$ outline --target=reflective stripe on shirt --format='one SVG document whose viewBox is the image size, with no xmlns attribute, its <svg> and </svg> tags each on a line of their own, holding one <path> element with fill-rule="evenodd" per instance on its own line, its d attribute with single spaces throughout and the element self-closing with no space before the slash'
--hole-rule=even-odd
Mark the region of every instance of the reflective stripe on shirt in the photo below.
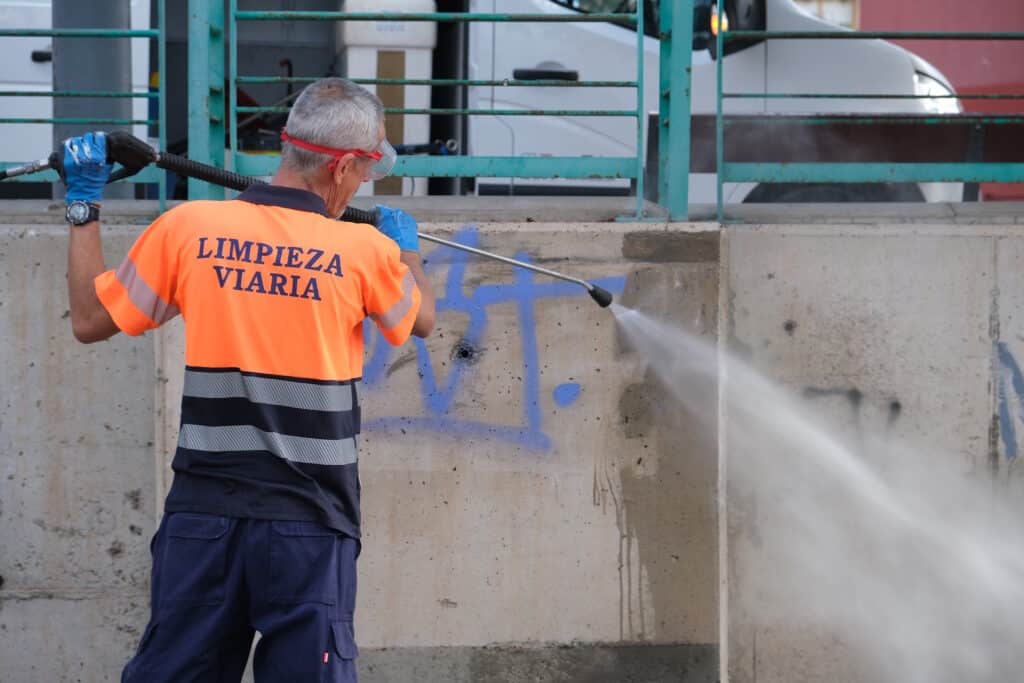
<svg viewBox="0 0 1024 683">
<path fill-rule="evenodd" d="M 241 372 L 237 369 L 187 367 L 185 375 L 179 448 L 212 453 L 254 451 L 269 452 L 287 461 L 332 466 L 349 465 L 358 461 L 356 438 L 360 430 L 359 408 L 354 382 L 328 382 Z"/>
<path fill-rule="evenodd" d="M 411 272 L 407 272 L 402 281 L 402 297 L 387 311 L 381 314 L 370 314 L 372 318 L 384 329 L 390 330 L 399 324 L 404 319 L 411 309 L 413 302 L 413 292 L 415 288 L 415 281 Z"/>
<path fill-rule="evenodd" d="M 198 451 L 219 452 L 257 451 L 269 452 L 288 461 L 330 466 L 350 465 L 358 461 L 355 437 L 333 440 L 299 437 L 264 431 L 249 425 L 225 426 L 205 426 L 190 424 L 182 424 L 179 438 L 179 447 Z"/>
<path fill-rule="evenodd" d="M 137 309 L 158 324 L 163 324 L 181 313 L 177 307 L 165 301 L 139 276 L 135 264 L 130 257 L 126 257 L 116 272 L 116 280 L 126 289 L 129 300 L 135 305 Z"/>
</svg>

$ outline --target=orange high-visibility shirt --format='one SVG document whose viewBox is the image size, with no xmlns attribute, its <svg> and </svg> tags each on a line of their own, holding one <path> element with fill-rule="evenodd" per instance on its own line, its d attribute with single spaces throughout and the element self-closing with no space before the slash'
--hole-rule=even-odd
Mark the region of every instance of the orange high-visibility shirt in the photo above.
<svg viewBox="0 0 1024 683">
<path fill-rule="evenodd" d="M 119 328 L 132 336 L 157 327 L 180 313 L 185 321 L 186 363 L 181 429 L 174 461 L 175 480 L 166 503 L 167 511 L 192 511 L 243 517 L 318 521 L 353 536 L 359 536 L 359 492 L 356 443 L 360 422 L 357 385 L 362 373 L 364 318 L 372 317 L 389 343 L 399 345 L 408 339 L 420 305 L 420 293 L 394 242 L 371 226 L 331 220 L 320 197 L 299 189 L 257 184 L 229 202 L 196 201 L 183 204 L 162 215 L 138 239 L 119 268 L 96 277 L 97 295 Z"/>
</svg>

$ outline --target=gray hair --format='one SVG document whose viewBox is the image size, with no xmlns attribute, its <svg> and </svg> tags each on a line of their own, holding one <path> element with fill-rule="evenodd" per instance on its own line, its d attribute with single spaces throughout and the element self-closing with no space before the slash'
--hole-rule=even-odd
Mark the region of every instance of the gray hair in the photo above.
<svg viewBox="0 0 1024 683">
<path fill-rule="evenodd" d="M 288 116 L 286 128 L 289 135 L 303 141 L 318 145 L 342 149 L 359 149 L 370 151 L 377 146 L 384 114 L 381 100 L 368 90 L 348 80 L 340 78 L 326 78 L 308 85 L 296 100 Z M 281 165 L 305 174 L 330 161 L 330 155 L 301 149 L 287 142 L 282 142 Z"/>
</svg>

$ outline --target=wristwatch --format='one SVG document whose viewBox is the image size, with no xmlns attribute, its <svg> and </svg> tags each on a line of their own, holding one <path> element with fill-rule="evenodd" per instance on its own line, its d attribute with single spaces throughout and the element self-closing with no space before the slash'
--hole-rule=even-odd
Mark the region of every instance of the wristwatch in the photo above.
<svg viewBox="0 0 1024 683">
<path fill-rule="evenodd" d="M 85 201 L 77 200 L 69 203 L 66 208 L 66 219 L 71 225 L 80 226 L 98 220 L 100 209 L 99 205 Z"/>
</svg>

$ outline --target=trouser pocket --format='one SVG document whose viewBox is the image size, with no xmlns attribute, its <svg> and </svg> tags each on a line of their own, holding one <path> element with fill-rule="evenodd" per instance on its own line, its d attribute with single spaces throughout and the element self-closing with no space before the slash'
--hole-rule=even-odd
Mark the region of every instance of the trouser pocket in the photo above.
<svg viewBox="0 0 1024 683">
<path fill-rule="evenodd" d="M 356 683 L 358 678 L 355 659 L 358 655 L 358 649 L 354 638 L 353 623 L 349 621 L 341 621 L 332 623 L 331 643 L 332 647 L 330 653 L 325 652 L 325 674 L 321 679 L 330 683 Z M 328 662 L 327 657 L 331 657 Z"/>
<path fill-rule="evenodd" d="M 354 636 L 354 629 L 352 620 L 332 623 L 332 634 L 335 650 L 338 657 L 344 660 L 350 660 L 355 659 L 358 655 L 358 648 Z"/>
<path fill-rule="evenodd" d="M 271 580 L 270 600 L 277 603 L 319 603 L 334 606 L 338 598 L 337 580 L 339 569 L 337 550 L 340 539 L 339 532 L 313 522 L 295 522 L 273 521 L 271 525 L 270 551 Z"/>
<path fill-rule="evenodd" d="M 226 517 L 194 513 L 171 513 L 167 520 L 165 537 L 160 561 L 160 604 L 217 604 L 225 600 L 225 583 L 227 571 L 228 533 L 232 521 Z"/>
</svg>

